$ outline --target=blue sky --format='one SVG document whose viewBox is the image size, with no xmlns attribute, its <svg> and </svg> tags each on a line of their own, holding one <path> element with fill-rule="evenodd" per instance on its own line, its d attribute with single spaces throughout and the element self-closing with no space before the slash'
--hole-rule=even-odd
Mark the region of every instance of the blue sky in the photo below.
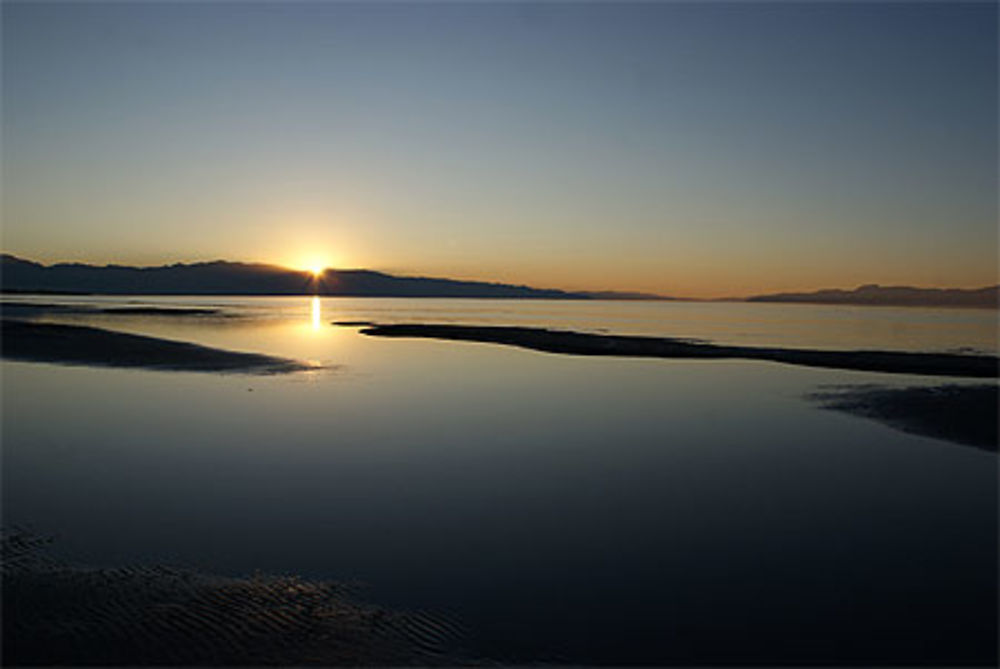
<svg viewBox="0 0 1000 669">
<path fill-rule="evenodd" d="M 995 3 L 213 3 L 3 3 L 3 250 L 39 259 L 149 264 L 220 257 L 301 265 L 318 259 L 330 264 L 576 288 L 618 288 L 703 296 L 878 282 L 967 286 L 994 283 L 997 275 L 997 11 Z"/>
</svg>

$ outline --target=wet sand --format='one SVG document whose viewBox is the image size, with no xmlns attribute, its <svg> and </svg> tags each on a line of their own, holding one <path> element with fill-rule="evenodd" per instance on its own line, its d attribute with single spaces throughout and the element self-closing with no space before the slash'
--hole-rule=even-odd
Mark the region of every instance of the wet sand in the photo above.
<svg viewBox="0 0 1000 669">
<path fill-rule="evenodd" d="M 92 327 L 3 319 L 0 346 L 2 357 L 17 360 L 81 365 L 142 368 L 156 370 L 272 374 L 285 373 L 316 369 L 307 363 L 266 355 L 225 350 L 184 342 L 130 334 Z"/>
<path fill-rule="evenodd" d="M 878 386 L 842 386 L 811 394 L 808 398 L 820 403 L 823 408 L 847 413 L 875 420 L 905 432 L 945 440 L 994 452 L 998 451 L 998 402 L 1000 398 L 1000 388 L 994 385 L 946 385 L 930 387 L 889 388 Z"/>
<path fill-rule="evenodd" d="M 494 343 L 547 352 L 579 355 L 689 359 L 732 359 L 763 360 L 812 367 L 892 373 L 961 377 L 996 378 L 1000 375 L 1000 359 L 994 356 L 878 351 L 845 351 L 727 346 L 678 339 L 641 336 L 608 335 L 525 327 L 495 326 L 473 326 L 442 324 L 368 324 L 359 331 L 365 335 L 381 337 L 421 338 Z"/>
<path fill-rule="evenodd" d="M 310 581 L 291 576 L 228 577 L 166 567 L 141 565 L 110 568 L 92 568 L 65 563 L 48 555 L 45 540 L 16 530 L 3 533 L 3 611 L 3 665 L 217 666 L 222 665 L 416 666 L 472 664 L 457 655 L 463 632 L 459 624 L 442 615 L 395 611 L 358 602 L 355 588 L 331 581 Z"/>
</svg>

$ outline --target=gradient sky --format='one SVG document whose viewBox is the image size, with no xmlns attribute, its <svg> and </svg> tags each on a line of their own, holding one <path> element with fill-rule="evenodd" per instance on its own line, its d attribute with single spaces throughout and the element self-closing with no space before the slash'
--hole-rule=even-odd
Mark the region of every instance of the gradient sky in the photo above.
<svg viewBox="0 0 1000 669">
<path fill-rule="evenodd" d="M 334 266 L 517 282 L 549 287 L 641 290 L 680 295 L 715 296 L 876 283 L 972 287 L 997 282 L 997 7 L 995 3 L 449 3 L 2 3 L 3 249 L 32 259 L 144 264 L 224 258 L 303 266 L 316 258 Z"/>
</svg>

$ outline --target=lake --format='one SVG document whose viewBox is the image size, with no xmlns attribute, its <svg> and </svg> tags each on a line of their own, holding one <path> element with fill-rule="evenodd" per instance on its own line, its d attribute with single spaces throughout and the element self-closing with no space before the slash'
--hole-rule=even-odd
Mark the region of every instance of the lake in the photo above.
<svg viewBox="0 0 1000 669">
<path fill-rule="evenodd" d="M 442 612 L 463 626 L 466 652 L 499 661 L 607 664 L 987 664 L 996 660 L 997 454 L 897 430 L 875 421 L 822 409 L 806 396 L 833 385 L 966 385 L 970 380 L 803 368 L 767 362 L 627 359 L 556 355 L 479 343 L 374 339 L 332 321 L 504 324 L 701 339 L 716 343 L 833 349 L 998 352 L 995 311 L 724 303 L 313 298 L 36 296 L 6 298 L 72 304 L 218 307 L 218 316 L 179 317 L 54 313 L 43 318 L 311 361 L 323 369 L 286 375 L 260 376 L 97 368 L 3 361 L 3 523 L 55 538 L 53 550 L 75 563 L 98 566 L 162 564 L 225 575 L 279 574 L 362 583 L 361 598 L 393 609 Z"/>
</svg>

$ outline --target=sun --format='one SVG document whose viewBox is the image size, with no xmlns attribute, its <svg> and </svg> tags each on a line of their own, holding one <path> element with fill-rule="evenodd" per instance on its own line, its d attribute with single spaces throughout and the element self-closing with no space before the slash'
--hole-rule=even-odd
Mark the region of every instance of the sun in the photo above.
<svg viewBox="0 0 1000 669">
<path fill-rule="evenodd" d="M 297 254 L 291 255 L 284 266 L 299 272 L 308 273 L 310 281 L 318 281 L 324 278 L 336 264 L 339 258 L 326 250 L 312 249 Z"/>
<path fill-rule="evenodd" d="M 324 257 L 315 257 L 303 259 L 295 265 L 299 270 L 309 272 L 315 280 L 321 278 L 331 265 L 328 259 Z"/>
</svg>

